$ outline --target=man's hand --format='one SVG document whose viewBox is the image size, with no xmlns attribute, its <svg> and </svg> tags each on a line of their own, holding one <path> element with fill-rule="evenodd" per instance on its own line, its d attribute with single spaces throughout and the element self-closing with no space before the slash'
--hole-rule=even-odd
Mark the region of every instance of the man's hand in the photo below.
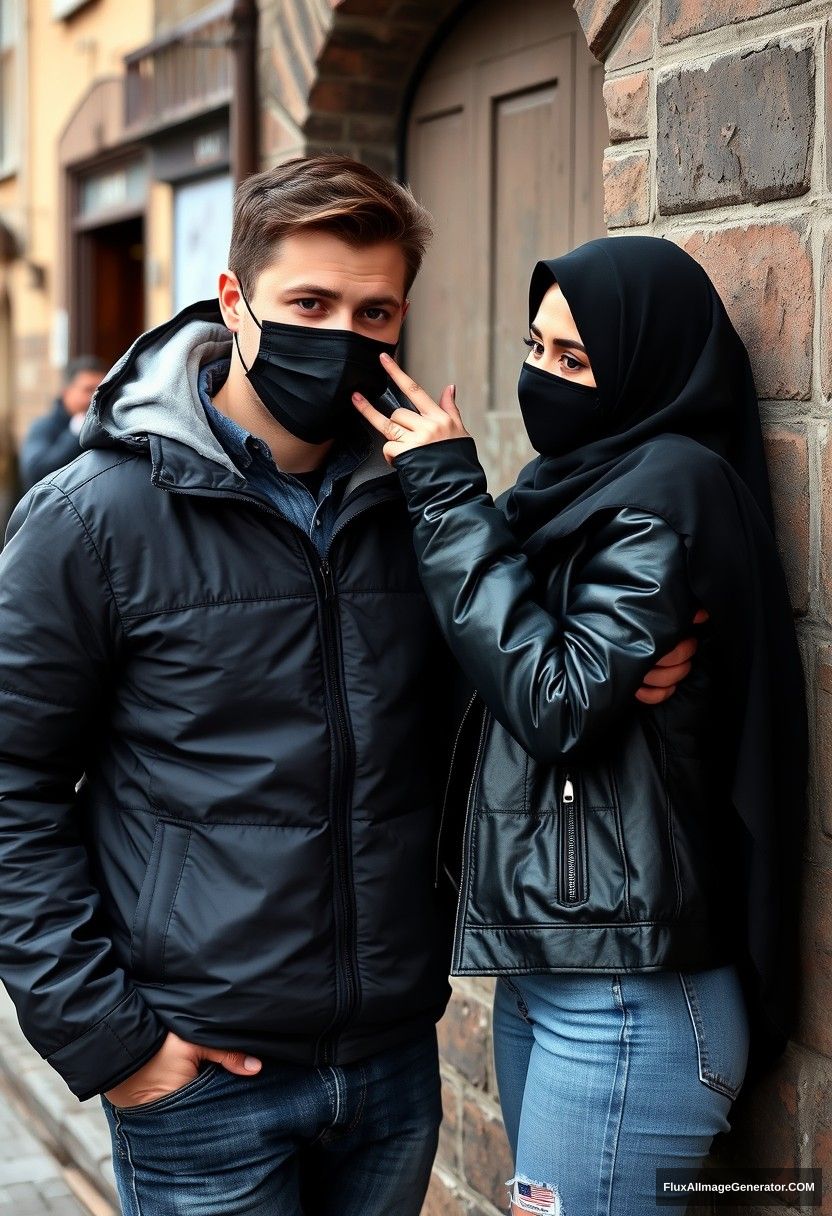
<svg viewBox="0 0 832 1216">
<path fill-rule="evenodd" d="M 678 644 L 675 648 L 662 658 L 646 677 L 642 686 L 635 695 L 638 700 L 649 705 L 656 705 L 665 701 L 675 693 L 677 685 L 690 673 L 693 658 L 698 648 L 697 638 L 691 637 Z M 710 617 L 706 609 L 699 609 L 694 618 L 693 624 L 703 623 Z"/>
<path fill-rule="evenodd" d="M 159 1051 L 153 1057 L 126 1080 L 104 1094 L 117 1107 L 129 1107 L 143 1105 L 163 1097 L 184 1086 L 198 1074 L 200 1061 L 206 1059 L 218 1062 L 229 1071 L 238 1075 L 252 1075 L 262 1069 L 261 1061 L 242 1052 L 205 1048 L 185 1041 L 173 1032 L 169 1032 Z"/>
</svg>

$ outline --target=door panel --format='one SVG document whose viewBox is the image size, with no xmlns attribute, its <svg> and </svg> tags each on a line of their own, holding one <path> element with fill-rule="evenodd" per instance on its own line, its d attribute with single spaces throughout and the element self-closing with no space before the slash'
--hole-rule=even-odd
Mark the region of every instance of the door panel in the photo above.
<svg viewBox="0 0 832 1216">
<path fill-rule="evenodd" d="M 434 214 L 437 235 L 412 294 L 413 306 L 405 328 L 408 370 L 437 395 L 445 383 L 456 382 L 465 421 L 476 438 L 495 493 L 512 482 L 520 466 L 533 455 L 520 422 L 516 398 L 517 377 L 525 352 L 521 339 L 527 331 L 527 289 L 531 268 L 539 258 L 556 256 L 584 240 L 604 234 L 601 166 L 608 137 L 602 92 L 603 70 L 590 54 L 569 0 L 530 0 L 519 10 L 502 0 L 483 0 L 472 8 L 437 53 L 416 93 L 408 127 L 407 176 L 416 194 Z"/>
</svg>

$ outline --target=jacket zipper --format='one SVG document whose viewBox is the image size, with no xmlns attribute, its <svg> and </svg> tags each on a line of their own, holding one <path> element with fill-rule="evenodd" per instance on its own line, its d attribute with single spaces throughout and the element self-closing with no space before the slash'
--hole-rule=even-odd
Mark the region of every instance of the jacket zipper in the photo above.
<svg viewBox="0 0 832 1216">
<path fill-rule="evenodd" d="M 334 770 L 332 779 L 331 814 L 336 881 L 336 974 L 341 971 L 336 991 L 336 1008 L 329 1026 L 319 1039 L 316 1055 L 323 1064 L 331 1064 L 335 1057 L 338 1032 L 358 1006 L 357 961 L 355 957 L 355 930 L 356 914 L 351 860 L 350 789 L 354 768 L 355 750 L 345 702 L 337 613 L 337 598 L 334 580 L 328 560 L 324 558 L 320 563 L 323 590 L 325 669 L 336 678 L 327 680 L 325 690 L 329 717 L 337 744 L 333 749 Z"/>
<path fill-rule="evenodd" d="M 567 776 L 564 783 L 562 799 L 565 815 L 565 826 L 567 853 L 566 894 L 568 902 L 574 902 L 577 898 L 577 878 L 576 841 L 577 835 L 575 817 L 575 809 L 574 786 L 571 778 Z"/>
<path fill-rule="evenodd" d="M 583 826 L 583 810 L 575 794 L 575 783 L 567 772 L 564 781 L 561 798 L 562 837 L 563 861 L 561 876 L 562 887 L 560 896 L 562 903 L 581 903 L 586 897 L 586 891 L 583 879 L 583 870 L 585 863 L 585 838 Z"/>
<path fill-rule="evenodd" d="M 475 790 L 478 782 L 481 759 L 483 752 L 487 725 L 490 719 L 489 711 L 484 707 L 479 737 L 467 799 L 463 835 L 463 862 L 456 908 L 453 952 L 455 969 L 461 961 L 462 949 L 462 917 L 463 893 L 468 883 L 468 875 L 466 869 L 470 857 L 471 815 Z"/>
<path fill-rule="evenodd" d="M 334 755 L 335 765 L 334 796 L 331 800 L 330 820 L 333 828 L 335 885 L 338 904 L 336 931 L 336 976 L 340 969 L 335 1013 L 327 1029 L 319 1036 L 315 1055 L 321 1064 L 330 1064 L 334 1058 L 339 1034 L 357 1008 L 359 999 L 355 931 L 356 917 L 354 888 L 352 880 L 350 815 L 351 799 L 346 790 L 345 774 L 352 772 L 354 760 L 354 743 L 348 719 L 338 636 L 337 603 L 336 590 L 328 557 L 336 536 L 357 517 L 381 503 L 396 498 L 392 493 L 376 499 L 354 512 L 333 531 L 324 559 L 314 550 L 314 566 L 308 550 L 314 546 L 304 530 L 264 502 L 247 494 L 210 490 L 206 491 L 182 490 L 165 484 L 167 492 L 183 495 L 224 498 L 248 503 L 277 518 L 303 538 L 303 552 L 318 592 L 319 612 L 324 621 L 325 655 L 326 687 L 328 712 L 335 729 L 330 735 L 337 744 Z"/>
<path fill-rule="evenodd" d="M 441 841 L 454 766 L 463 729 L 469 713 L 477 697 L 476 691 L 471 697 L 462 716 L 456 735 L 451 755 L 441 810 L 436 843 L 434 873 L 434 887 L 438 888 L 439 876 L 440 852 Z"/>
</svg>

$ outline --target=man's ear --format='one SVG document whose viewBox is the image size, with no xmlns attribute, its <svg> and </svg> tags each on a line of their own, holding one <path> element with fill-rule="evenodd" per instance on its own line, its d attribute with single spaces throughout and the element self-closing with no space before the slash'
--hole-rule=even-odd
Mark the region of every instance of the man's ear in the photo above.
<svg viewBox="0 0 832 1216">
<path fill-rule="evenodd" d="M 225 324 L 233 332 L 237 332 L 240 327 L 240 310 L 243 305 L 242 295 L 238 281 L 235 275 L 229 271 L 224 271 L 219 274 L 218 289 L 219 304 Z"/>
<path fill-rule="evenodd" d="M 408 312 L 410 307 L 410 299 L 405 299 L 402 306 L 402 323 L 403 323 Z"/>
</svg>

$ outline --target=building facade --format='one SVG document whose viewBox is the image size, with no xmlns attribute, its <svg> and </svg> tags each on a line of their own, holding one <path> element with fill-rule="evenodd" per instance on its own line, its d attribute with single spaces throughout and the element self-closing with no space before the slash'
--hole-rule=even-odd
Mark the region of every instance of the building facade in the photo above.
<svg viewBox="0 0 832 1216">
<path fill-rule="evenodd" d="M 253 54 L 254 23 L 247 45 L 245 10 L 256 13 L 255 5 L 225 0 L 86 0 L 85 4 L 65 0 L 0 0 L 0 88 L 3 96 L 0 153 L 0 421 L 7 445 L 18 442 L 35 415 L 44 411 L 60 380 L 60 369 L 74 354 L 91 353 L 111 364 L 140 332 L 183 304 L 215 293 L 217 272 L 226 264 L 234 179 L 257 168 L 244 140 L 234 138 L 234 119 L 242 112 L 247 128 L 255 129 L 248 97 L 256 97 L 256 72 L 250 63 L 245 86 L 237 85 L 248 44 Z"/>
<path fill-rule="evenodd" d="M 800 1027 L 780 1066 L 750 1097 L 715 1157 L 760 1165 L 832 1165 L 832 641 L 832 448 L 828 433 L 832 377 L 832 4 L 827 0 L 497 0 L 214 0 L 0 1 L 0 426 L 18 437 L 52 390 L 61 358 L 87 348 L 111 358 L 137 332 L 209 289 L 227 248 L 232 180 L 297 154 L 336 149 L 407 178 L 436 217 L 437 239 L 414 291 L 405 340 L 408 367 L 431 390 L 455 380 L 464 416 L 477 439 L 497 492 L 530 454 L 514 403 L 529 269 L 534 261 L 606 231 L 656 233 L 679 242 L 708 268 L 751 355 L 766 433 L 779 534 L 803 651 L 815 734 L 810 830 L 805 845 L 804 989 Z M 488 982 L 460 981 L 442 1028 L 445 1121 L 427 1212 L 432 1216 L 493 1216 L 504 1208 L 504 1181 L 512 1173 L 497 1103 L 491 1054 Z"/>
</svg>

